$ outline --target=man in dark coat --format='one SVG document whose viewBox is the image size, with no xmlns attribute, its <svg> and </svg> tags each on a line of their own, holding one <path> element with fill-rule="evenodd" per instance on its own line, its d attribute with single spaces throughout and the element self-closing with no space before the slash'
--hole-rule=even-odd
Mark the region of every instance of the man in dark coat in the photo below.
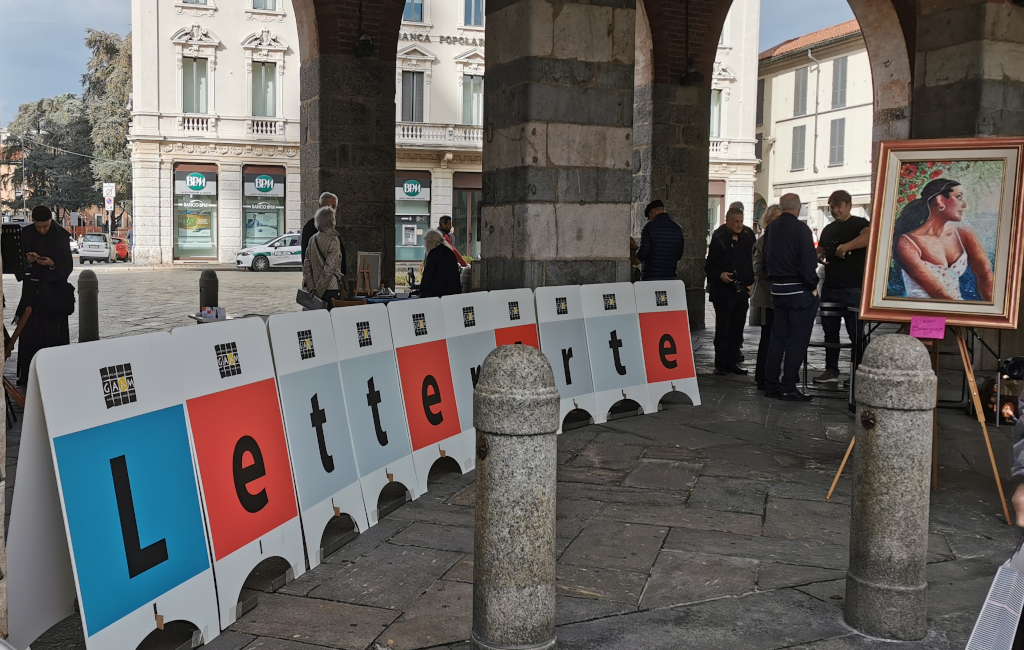
<svg viewBox="0 0 1024 650">
<path fill-rule="evenodd" d="M 424 237 L 424 245 L 428 252 L 424 264 L 421 282 L 417 291 L 420 297 L 439 297 L 461 293 L 460 267 L 452 250 L 443 245 L 444 241 L 443 234 L 437 230 L 429 230 Z"/>
<path fill-rule="evenodd" d="M 301 259 L 304 263 L 309 240 L 316 234 L 317 230 L 315 223 L 315 218 L 311 218 L 304 225 L 301 231 L 300 240 Z M 319 201 L 319 207 L 330 207 L 337 212 L 338 199 L 335 194 L 329 192 L 325 192 L 321 194 Z M 341 244 L 341 273 L 346 274 L 347 258 L 341 231 L 336 223 L 335 229 L 338 233 L 339 241 Z"/>
<path fill-rule="evenodd" d="M 33 309 L 19 338 L 18 369 L 19 383 L 26 383 L 31 360 L 41 348 L 70 344 L 68 317 L 73 308 L 73 291 L 69 292 L 68 280 L 73 268 L 69 233 L 53 221 L 51 211 L 46 206 L 38 206 L 32 210 L 32 224 L 23 228 L 21 232 L 22 249 L 25 254 L 26 273 L 21 300 L 15 313 L 19 320 L 29 306 Z"/>
<path fill-rule="evenodd" d="M 743 211 L 732 206 L 727 212 L 725 223 L 716 230 L 711 239 L 705 266 L 710 297 L 715 309 L 716 329 L 714 342 L 716 374 L 748 374 L 746 370 L 739 367 L 743 334 L 749 302 L 750 291 L 754 281 L 752 261 L 752 251 L 756 240 L 752 230 L 743 224 Z"/>
<path fill-rule="evenodd" d="M 654 280 L 673 280 L 677 278 L 677 264 L 683 253 L 684 245 L 684 237 L 681 227 L 672 220 L 665 210 L 663 201 L 655 200 L 646 206 L 645 213 L 648 222 L 642 230 L 641 242 L 636 254 L 637 258 L 643 263 L 641 280 L 645 281 Z"/>
</svg>

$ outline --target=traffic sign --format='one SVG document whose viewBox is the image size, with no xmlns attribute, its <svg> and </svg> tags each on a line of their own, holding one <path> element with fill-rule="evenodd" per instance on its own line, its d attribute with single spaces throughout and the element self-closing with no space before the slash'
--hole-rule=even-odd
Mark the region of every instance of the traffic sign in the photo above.
<svg viewBox="0 0 1024 650">
<path fill-rule="evenodd" d="M 105 199 L 114 199 L 116 196 L 116 183 L 103 183 L 103 195 Z"/>
<path fill-rule="evenodd" d="M 114 197 L 105 197 L 105 210 L 110 211 L 114 210 Z"/>
</svg>

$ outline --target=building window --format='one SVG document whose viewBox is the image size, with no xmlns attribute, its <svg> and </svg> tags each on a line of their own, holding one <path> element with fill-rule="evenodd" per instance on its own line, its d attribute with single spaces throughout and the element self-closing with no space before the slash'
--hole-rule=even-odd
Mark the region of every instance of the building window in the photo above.
<svg viewBox="0 0 1024 650">
<path fill-rule="evenodd" d="M 184 4 L 206 5 L 207 4 L 207 0 L 179 0 Z"/>
<path fill-rule="evenodd" d="M 208 65 L 207 59 L 203 58 L 184 57 L 182 60 L 183 64 L 183 113 L 203 114 L 207 113 L 208 75 L 207 73 Z"/>
<path fill-rule="evenodd" d="M 253 62 L 252 69 L 252 115 L 258 117 L 276 117 L 276 64 L 268 62 Z"/>
<path fill-rule="evenodd" d="M 243 170 L 243 208 L 245 224 L 243 247 L 247 247 L 264 244 L 286 233 L 285 222 L 286 175 L 285 168 L 254 166 L 246 166 Z"/>
<path fill-rule="evenodd" d="M 808 72 L 808 67 L 799 68 L 795 73 L 793 112 L 794 116 L 801 116 L 806 115 L 807 111 Z"/>
<path fill-rule="evenodd" d="M 711 96 L 710 117 L 710 137 L 718 139 L 721 135 L 721 100 L 722 90 L 712 90 Z"/>
<path fill-rule="evenodd" d="M 464 0 L 465 11 L 464 14 L 464 25 L 469 26 L 483 26 L 484 22 L 483 13 L 483 0 Z"/>
<path fill-rule="evenodd" d="M 805 125 L 793 127 L 791 171 L 804 170 L 805 164 L 805 149 L 806 129 Z"/>
<path fill-rule="evenodd" d="M 253 8 L 258 9 L 276 11 L 276 0 L 253 0 Z"/>
<path fill-rule="evenodd" d="M 830 166 L 838 166 L 844 164 L 845 134 L 845 118 L 831 120 L 830 129 Z"/>
<path fill-rule="evenodd" d="M 463 75 L 463 124 L 470 125 L 482 125 L 483 111 L 483 85 L 484 77 L 477 75 Z"/>
<path fill-rule="evenodd" d="M 848 57 L 842 57 L 833 60 L 832 99 L 832 109 L 844 108 L 846 105 L 847 77 Z"/>
<path fill-rule="evenodd" d="M 424 72 L 403 71 L 402 82 L 402 122 L 423 122 L 424 116 L 423 112 L 424 96 Z"/>
<path fill-rule="evenodd" d="M 760 172 L 762 169 L 763 141 L 763 135 L 759 133 L 756 137 L 754 148 L 754 155 L 758 160 L 755 171 Z"/>
<path fill-rule="evenodd" d="M 755 109 L 756 117 L 756 126 L 763 126 L 764 120 L 765 83 L 765 79 L 759 79 L 757 84 L 756 97 L 756 105 Z"/>
<path fill-rule="evenodd" d="M 403 16 L 403 20 L 407 22 L 423 22 L 423 0 L 406 0 L 406 2 Z"/>
<path fill-rule="evenodd" d="M 217 241 L 217 212 L 218 196 L 216 167 L 212 165 L 194 165 L 180 164 L 175 166 L 173 174 L 174 182 L 174 212 L 173 255 L 174 259 L 216 259 L 218 254 Z"/>
</svg>

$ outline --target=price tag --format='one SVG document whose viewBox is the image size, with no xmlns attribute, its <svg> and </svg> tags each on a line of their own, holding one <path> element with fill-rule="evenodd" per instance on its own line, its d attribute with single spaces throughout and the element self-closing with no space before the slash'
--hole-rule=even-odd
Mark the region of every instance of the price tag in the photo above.
<svg viewBox="0 0 1024 650">
<path fill-rule="evenodd" d="M 919 316 L 911 318 L 910 335 L 916 338 L 923 339 L 943 339 L 945 335 L 946 317 Z"/>
</svg>

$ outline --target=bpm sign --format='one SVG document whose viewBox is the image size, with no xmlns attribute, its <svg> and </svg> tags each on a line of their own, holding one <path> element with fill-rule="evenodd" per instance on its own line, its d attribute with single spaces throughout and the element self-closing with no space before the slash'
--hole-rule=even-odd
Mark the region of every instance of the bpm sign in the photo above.
<svg viewBox="0 0 1024 650">
<path fill-rule="evenodd" d="M 271 192 L 274 188 L 275 185 L 274 180 L 270 175 L 259 175 L 254 180 L 255 189 L 264 193 Z"/>
<path fill-rule="evenodd" d="M 202 174 L 193 172 L 188 175 L 185 180 L 186 185 L 190 190 L 197 191 L 203 190 L 206 186 L 206 177 Z"/>
</svg>

